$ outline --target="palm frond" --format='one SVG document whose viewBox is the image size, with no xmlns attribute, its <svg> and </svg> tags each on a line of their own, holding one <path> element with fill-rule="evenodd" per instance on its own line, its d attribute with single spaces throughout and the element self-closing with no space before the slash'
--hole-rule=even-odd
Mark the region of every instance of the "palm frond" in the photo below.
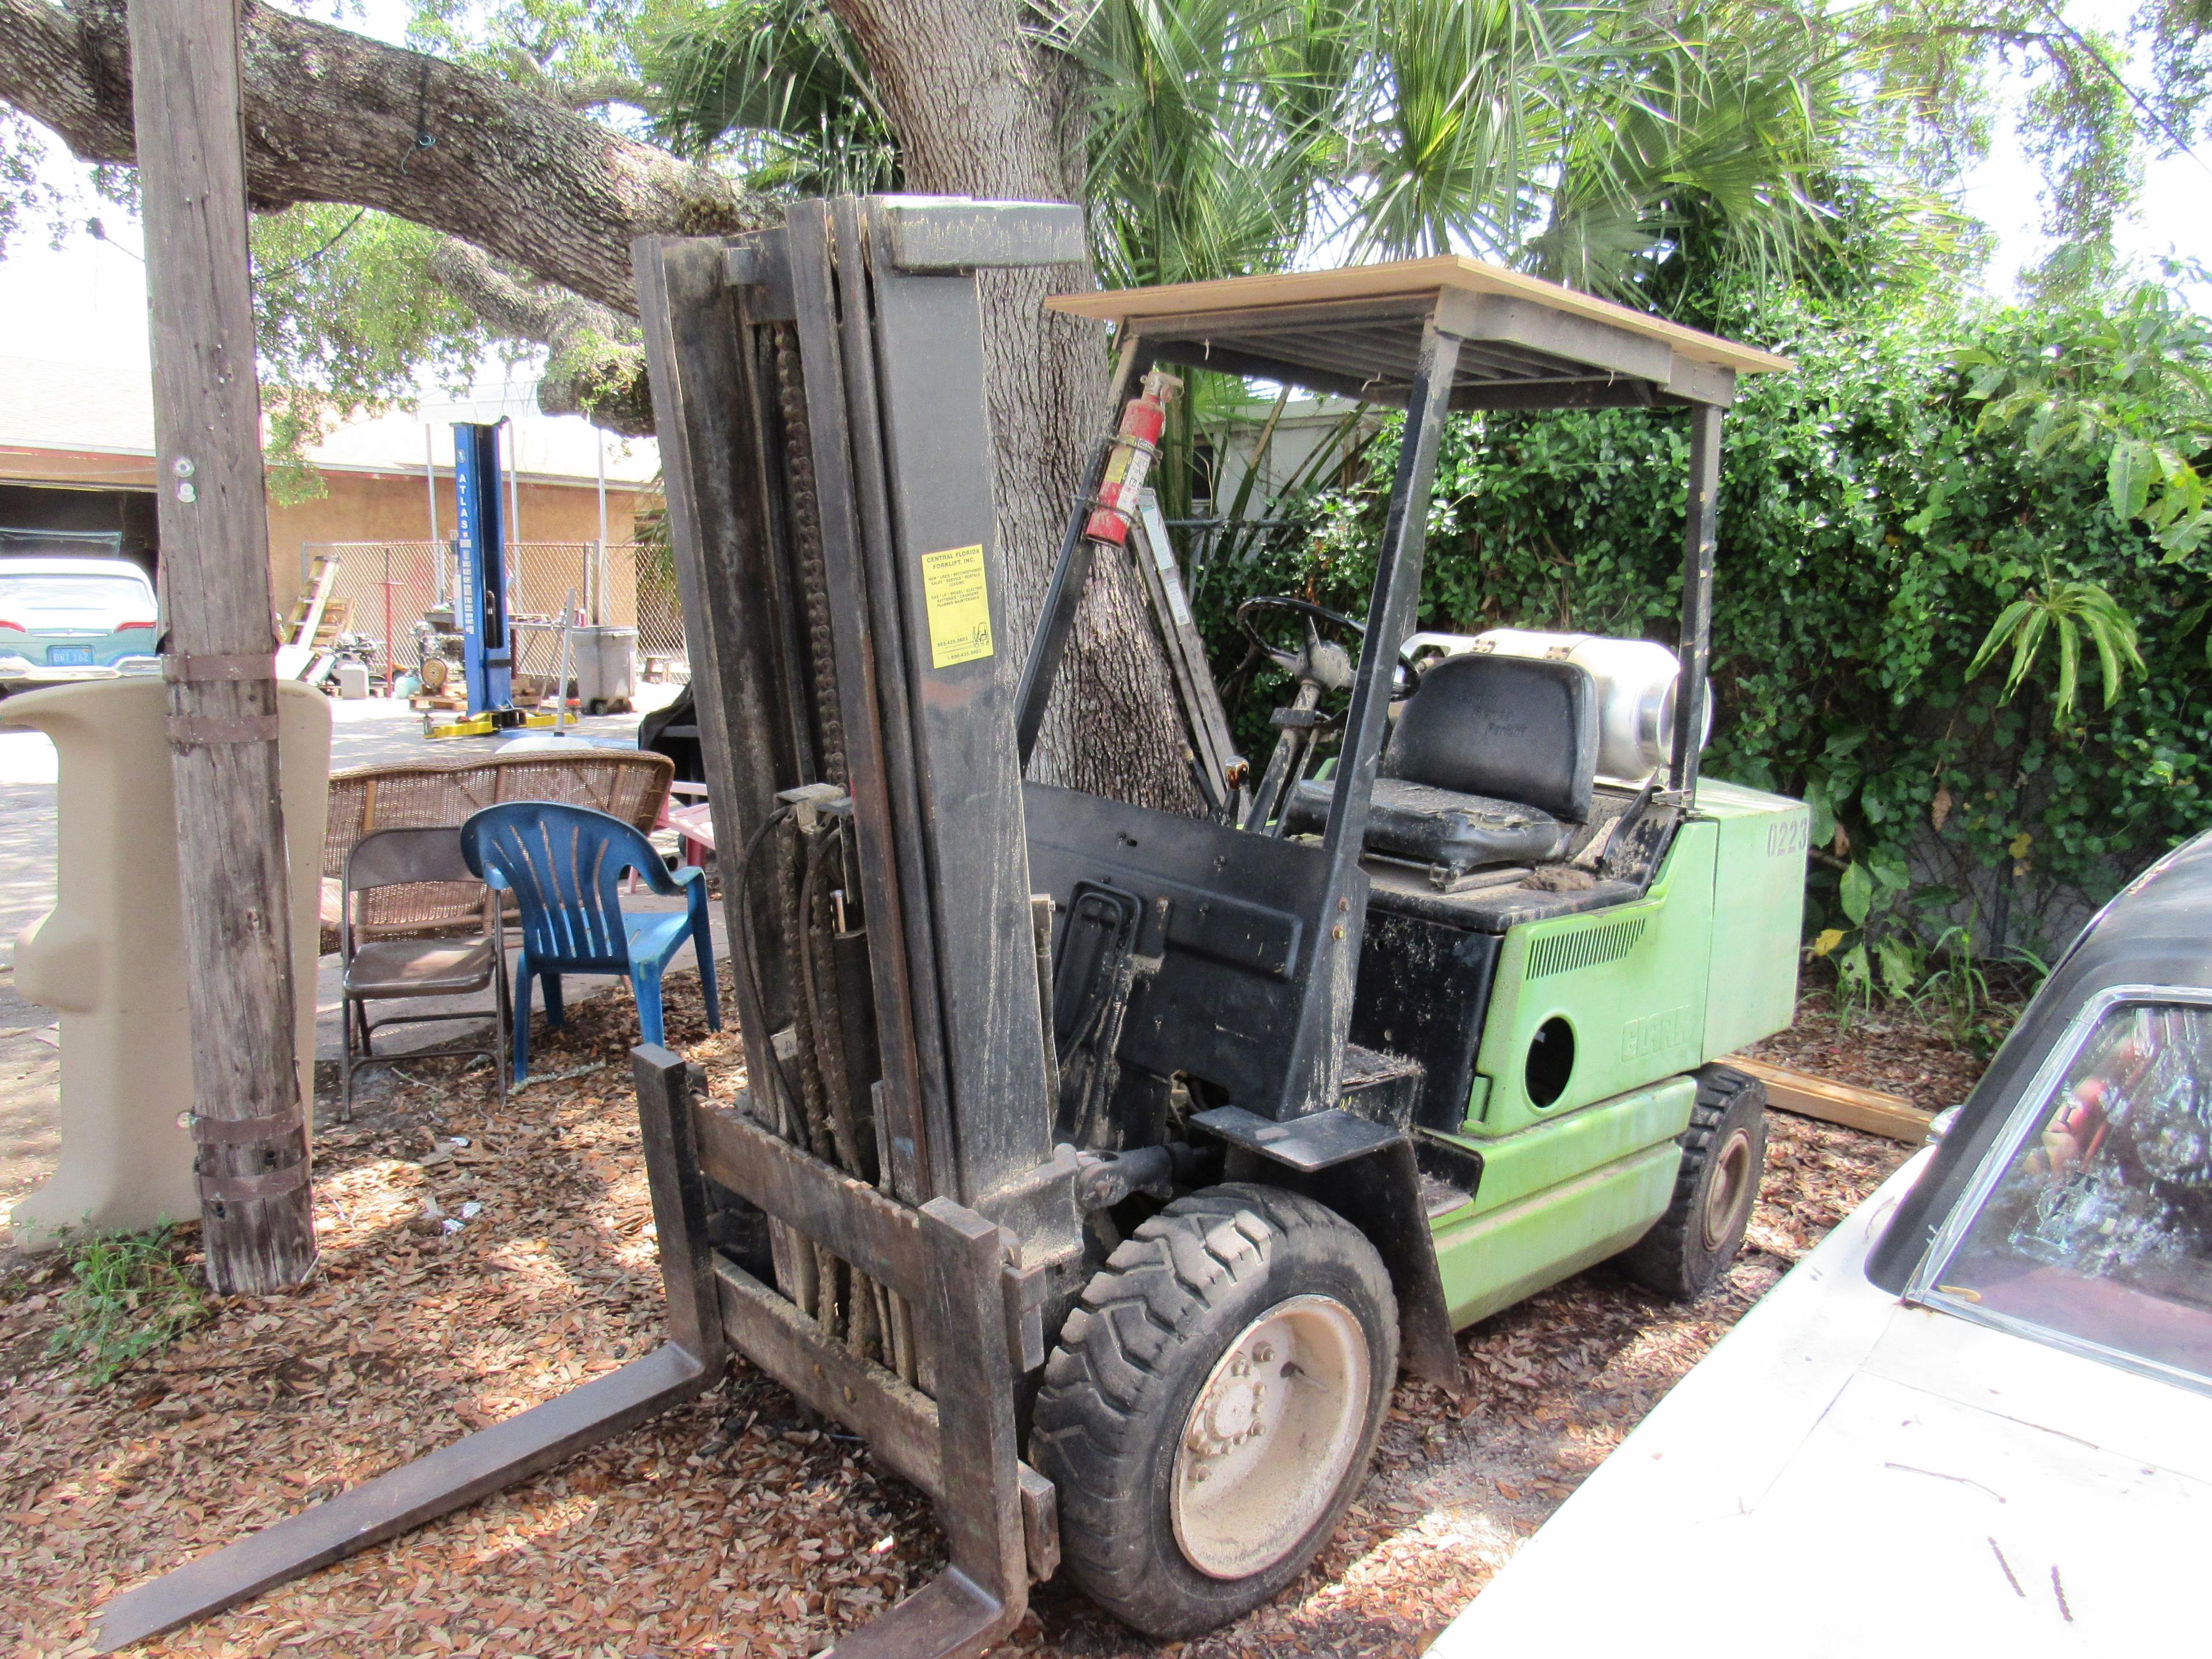
<svg viewBox="0 0 2212 1659">
<path fill-rule="evenodd" d="M 2124 693 L 2128 672 L 2147 672 L 2139 652 L 2139 632 L 2136 622 L 2106 588 L 2092 581 L 2060 579 L 2046 566 L 2040 583 L 2002 611 L 1967 667 L 1966 678 L 1976 678 L 2009 641 L 2014 651 L 2001 698 L 2008 702 L 2033 672 L 2045 637 L 2056 637 L 2057 671 L 2052 697 L 2052 722 L 2058 727 L 2070 724 L 2078 698 L 2083 635 L 2097 654 L 2106 708 L 2111 708 Z"/>
</svg>

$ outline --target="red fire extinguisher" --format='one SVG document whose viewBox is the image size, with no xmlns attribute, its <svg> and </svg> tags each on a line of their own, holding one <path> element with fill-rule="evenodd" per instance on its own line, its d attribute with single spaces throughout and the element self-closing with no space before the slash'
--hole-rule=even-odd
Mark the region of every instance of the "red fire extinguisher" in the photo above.
<svg viewBox="0 0 2212 1659">
<path fill-rule="evenodd" d="M 1089 540 L 1116 546 L 1126 544 L 1129 525 L 1139 507 L 1139 497 L 1164 425 L 1166 403 L 1182 386 L 1179 379 L 1156 369 L 1146 374 L 1139 394 L 1127 404 L 1085 532 Z"/>
</svg>

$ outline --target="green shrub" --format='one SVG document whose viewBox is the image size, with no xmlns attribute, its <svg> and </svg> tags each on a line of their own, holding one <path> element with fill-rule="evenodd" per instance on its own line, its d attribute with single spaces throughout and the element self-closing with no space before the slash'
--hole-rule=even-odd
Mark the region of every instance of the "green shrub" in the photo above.
<svg viewBox="0 0 2212 1659">
<path fill-rule="evenodd" d="M 1974 950 L 2048 945 L 2056 920 L 2098 902 L 2153 856 L 2212 822 L 2212 686 L 2203 638 L 2206 554 L 2160 546 L 2154 525 L 2120 516 L 2111 452 L 2129 431 L 2084 429 L 2077 441 L 2032 443 L 2008 420 L 1988 421 L 1991 362 L 2055 362 L 2075 403 L 2119 409 L 2096 377 L 2130 378 L 2130 409 L 2163 434 L 2193 430 L 2194 414 L 2155 406 L 2183 398 L 2203 363 L 2201 326 L 2171 349 L 2197 352 L 2160 377 L 2083 345 L 2094 315 L 2060 311 L 1909 309 L 1842 316 L 1788 295 L 1724 318 L 1728 331 L 1795 356 L 1796 372 L 1750 378 L 1727 422 L 1713 642 L 1716 717 L 1705 765 L 1712 774 L 1803 797 L 1813 807 L 1817 843 L 1808 933 L 1850 928 L 1936 943 L 1960 915 L 1972 915 Z M 1679 601 L 1688 424 L 1679 413 L 1601 410 L 1455 420 L 1446 438 L 1433 497 L 1420 627 L 1466 631 L 1506 624 L 1656 637 L 1672 644 Z M 2006 701 L 2002 671 L 1969 677 L 1969 665 L 2007 606 L 2051 581 L 2094 582 L 2140 625 L 2144 674 L 2129 673 L 2110 708 L 2089 695 L 2069 720 L 2052 719 L 2055 664 Z M 1361 614 L 1398 436 L 1378 441 L 1365 481 L 1315 503 L 1316 534 L 1210 575 L 1201 616 L 1224 670 L 1243 657 L 1226 617 L 1247 593 L 1291 591 Z M 1273 688 L 1261 678 L 1243 711 L 1245 741 L 1261 744 Z M 1838 884 L 1855 865 L 1852 910 L 1845 916 Z"/>
<path fill-rule="evenodd" d="M 167 1226 L 144 1233 L 70 1236 L 60 1245 L 75 1281 L 61 1295 L 62 1322 L 50 1338 L 50 1353 L 75 1358 L 88 1385 L 101 1388 L 141 1358 L 167 1346 L 201 1317 L 205 1305 L 197 1278 L 185 1262 L 174 1228 Z"/>
</svg>

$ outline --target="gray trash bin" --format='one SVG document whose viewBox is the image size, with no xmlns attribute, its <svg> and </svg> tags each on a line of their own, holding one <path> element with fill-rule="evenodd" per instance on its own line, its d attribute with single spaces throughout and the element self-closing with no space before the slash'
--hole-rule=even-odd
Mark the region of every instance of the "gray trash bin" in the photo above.
<svg viewBox="0 0 2212 1659">
<path fill-rule="evenodd" d="M 630 708 L 633 699 L 637 629 L 634 627 L 586 627 L 572 629 L 573 672 L 578 699 L 587 712 L 623 712 Z"/>
</svg>

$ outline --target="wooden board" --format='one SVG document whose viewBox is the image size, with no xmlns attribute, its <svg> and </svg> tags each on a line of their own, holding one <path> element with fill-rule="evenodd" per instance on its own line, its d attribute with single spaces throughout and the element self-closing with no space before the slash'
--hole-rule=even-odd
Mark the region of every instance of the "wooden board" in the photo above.
<svg viewBox="0 0 2212 1659">
<path fill-rule="evenodd" d="M 1858 1087 L 1733 1054 L 1720 1062 L 1765 1082 L 1770 1107 L 1882 1135 L 1915 1146 L 1924 1143 L 1932 1115 L 1899 1097 Z"/>
<path fill-rule="evenodd" d="M 1552 283 L 1457 255 L 1441 256 L 1319 271 L 1226 278 L 1213 281 L 1052 296 L 1045 301 L 1049 309 L 1111 321 L 1155 316 L 1180 316 L 1336 301 L 1409 296 L 1449 289 L 1528 301 L 1546 309 L 1604 323 L 1667 343 L 1685 358 L 1747 374 L 1793 368 L 1792 360 L 1689 328 Z"/>
<path fill-rule="evenodd" d="M 340 563 L 334 556 L 318 556 L 313 563 L 312 592 L 296 603 L 292 620 L 293 639 L 289 643 L 297 646 L 311 645 L 319 640 L 322 618 L 332 590 Z"/>
<path fill-rule="evenodd" d="M 1238 799 L 1239 789 L 1229 781 L 1231 764 L 1237 757 L 1227 717 L 1194 617 L 1156 496 L 1149 489 L 1142 492 L 1139 514 L 1130 526 L 1129 550 L 1160 629 L 1196 761 L 1212 784 L 1232 803 Z"/>
</svg>

